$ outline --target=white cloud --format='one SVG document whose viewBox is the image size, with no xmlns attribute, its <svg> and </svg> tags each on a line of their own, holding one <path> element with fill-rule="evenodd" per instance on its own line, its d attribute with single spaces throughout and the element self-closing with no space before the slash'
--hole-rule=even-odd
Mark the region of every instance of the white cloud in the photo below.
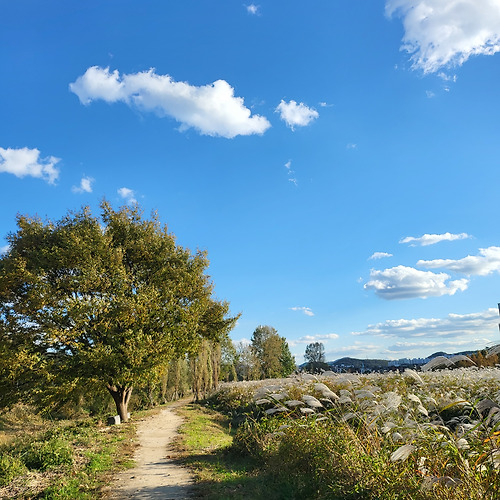
<svg viewBox="0 0 500 500">
<path fill-rule="evenodd" d="M 4 246 L 1 246 L 0 249 L 0 255 L 6 254 L 10 249 L 10 245 L 8 244 Z"/>
<path fill-rule="evenodd" d="M 500 272 L 500 247 L 494 246 L 478 250 L 480 255 L 474 256 L 468 256 L 464 258 L 456 260 L 448 259 L 437 259 L 428 261 L 424 260 L 419 260 L 416 265 L 433 269 L 437 268 L 444 269 L 465 274 L 469 276 L 474 275 L 485 276 L 494 272 Z"/>
<path fill-rule="evenodd" d="M 131 189 L 124 187 L 117 189 L 118 194 L 125 200 L 127 204 L 136 204 L 137 202 L 134 191 Z"/>
<path fill-rule="evenodd" d="M 403 352 L 419 351 L 420 352 L 425 348 L 431 355 L 431 351 L 451 350 L 452 352 L 456 352 L 460 347 L 460 350 L 471 350 L 483 348 L 489 343 L 492 342 L 487 338 L 480 339 L 465 339 L 459 340 L 455 339 L 447 341 L 442 340 L 438 341 L 405 342 L 398 342 L 388 347 L 388 352 L 395 354 Z"/>
<path fill-rule="evenodd" d="M 357 144 L 355 143 L 349 143 L 346 145 L 346 149 L 357 149 Z"/>
<path fill-rule="evenodd" d="M 295 126 L 308 126 L 314 119 L 318 118 L 319 114 L 316 110 L 307 106 L 303 103 L 297 104 L 296 101 L 292 100 L 287 104 L 283 99 L 274 111 L 279 113 L 282 120 L 293 130 Z"/>
<path fill-rule="evenodd" d="M 238 135 L 262 134 L 271 126 L 266 118 L 258 115 L 251 116 L 251 112 L 244 104 L 243 98 L 234 96 L 234 89 L 224 80 L 218 80 L 211 84 L 197 87 L 184 82 L 176 82 L 168 75 L 157 75 L 153 69 L 143 72 L 120 75 L 117 70 L 110 72 L 109 68 L 93 66 L 69 86 L 71 91 L 77 95 L 81 103 L 87 105 L 93 101 L 100 99 L 110 103 L 121 101 L 132 107 L 140 110 L 156 112 L 159 116 L 170 116 L 180 123 L 180 131 L 193 128 L 205 135 L 232 138 Z"/>
<path fill-rule="evenodd" d="M 367 335 L 388 338 L 400 338 L 453 337 L 456 341 L 456 338 L 464 336 L 481 335 L 488 335 L 497 330 L 498 326 L 498 310 L 495 308 L 491 308 L 478 313 L 460 314 L 451 313 L 446 318 L 427 318 L 405 319 L 389 320 L 368 326 L 365 331 L 359 332 L 352 332 L 352 335 Z"/>
<path fill-rule="evenodd" d="M 500 3 L 496 0 L 387 0 L 385 9 L 388 16 L 397 15 L 403 18 L 404 32 L 402 49 L 410 54 L 414 69 L 421 69 L 425 73 L 433 73 L 444 67 L 460 66 L 473 55 L 492 55 L 500 50 Z"/>
<path fill-rule="evenodd" d="M 92 192 L 92 185 L 94 181 L 94 179 L 90 177 L 82 177 L 81 181 L 79 186 L 73 186 L 71 190 L 75 193 L 81 193 L 85 192 L 90 193 Z"/>
<path fill-rule="evenodd" d="M 55 166 L 61 159 L 51 156 L 41 159 L 39 150 L 26 148 L 15 149 L 9 148 L 5 149 L 0 147 L 0 172 L 10 173 L 20 178 L 29 176 L 42 179 L 53 185 L 59 176 L 59 169 Z"/>
<path fill-rule="evenodd" d="M 381 347 L 380 345 L 368 344 L 360 342 L 353 345 L 340 347 L 325 354 L 326 360 L 333 360 L 337 358 L 349 356 L 352 357 L 372 357 L 375 355 L 372 353 L 380 351 Z"/>
<path fill-rule="evenodd" d="M 384 258 L 388 258 L 393 256 L 394 255 L 386 252 L 374 252 L 369 258 L 369 260 L 376 260 Z"/>
<path fill-rule="evenodd" d="M 437 274 L 429 271 L 421 271 L 413 268 L 400 265 L 396 267 L 383 270 L 372 270 L 370 273 L 371 280 L 364 285 L 364 289 L 373 290 L 380 297 L 388 300 L 397 299 L 420 298 L 435 297 L 445 295 L 453 295 L 459 290 L 463 291 L 467 288 L 468 280 L 464 279 L 449 281 L 450 276 L 445 273 L 441 273 Z"/>
<path fill-rule="evenodd" d="M 298 186 L 298 182 L 296 178 L 294 177 L 293 176 L 294 172 L 291 168 L 292 162 L 290 159 L 289 161 L 284 164 L 286 165 L 284 165 L 287 170 L 288 177 L 288 181 L 292 183 L 296 186 Z"/>
<path fill-rule="evenodd" d="M 291 340 L 288 342 L 291 347 L 301 344 L 308 344 L 318 342 L 327 342 L 330 340 L 336 340 L 340 336 L 334 333 L 330 334 L 326 334 L 310 335 L 303 336 L 295 340 Z"/>
<path fill-rule="evenodd" d="M 427 90 L 426 93 L 427 98 L 433 98 L 435 97 L 435 93 L 432 91 Z"/>
<path fill-rule="evenodd" d="M 437 75 L 438 77 L 444 81 L 451 81 L 455 83 L 457 80 L 457 75 L 449 75 L 443 72 L 439 72 Z"/>
<path fill-rule="evenodd" d="M 247 12 L 253 15 L 258 15 L 259 13 L 260 6 L 253 4 L 249 4 L 251 5 L 245 5 Z"/>
<path fill-rule="evenodd" d="M 454 234 L 447 232 L 443 234 L 425 234 L 420 237 L 405 237 L 398 242 L 402 244 L 406 243 L 410 243 L 411 246 L 426 246 L 433 245 L 440 242 L 445 241 L 452 241 L 466 239 L 472 237 L 466 233 Z"/>
<path fill-rule="evenodd" d="M 312 310 L 308 307 L 291 307 L 290 310 L 295 311 L 300 311 L 304 313 L 305 315 L 310 316 L 314 316 L 314 314 Z"/>
</svg>

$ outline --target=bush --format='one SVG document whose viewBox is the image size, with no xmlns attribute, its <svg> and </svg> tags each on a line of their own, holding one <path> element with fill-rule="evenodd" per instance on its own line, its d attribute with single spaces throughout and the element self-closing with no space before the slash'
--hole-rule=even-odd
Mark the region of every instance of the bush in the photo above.
<svg viewBox="0 0 500 500">
<path fill-rule="evenodd" d="M 11 455 L 7 453 L 3 453 L 0 457 L 0 487 L 9 484 L 14 478 L 23 474 L 26 472 L 26 468 L 23 462 L 17 457 Z"/>
<path fill-rule="evenodd" d="M 24 456 L 24 462 L 28 468 L 40 470 L 42 471 L 62 465 L 71 465 L 73 462 L 73 453 L 69 444 L 61 439 L 55 438 L 51 438 L 50 440 L 42 442 L 36 441 L 30 444 L 27 449 Z"/>
</svg>

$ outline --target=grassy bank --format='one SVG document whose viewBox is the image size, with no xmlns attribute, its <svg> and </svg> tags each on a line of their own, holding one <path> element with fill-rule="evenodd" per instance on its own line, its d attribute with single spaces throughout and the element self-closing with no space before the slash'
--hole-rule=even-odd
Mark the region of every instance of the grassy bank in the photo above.
<svg viewBox="0 0 500 500">
<path fill-rule="evenodd" d="M 195 474 L 197 485 L 197 493 L 199 497 L 208 500 L 237 500 L 290 499 L 294 498 L 291 486 L 287 481 L 277 481 L 262 466 L 262 462 L 247 454 L 241 452 L 234 444 L 235 429 L 231 425 L 231 420 L 226 416 L 200 405 L 192 404 L 185 407 L 178 412 L 185 417 L 186 422 L 180 429 L 180 438 L 177 444 L 177 448 L 182 456 L 182 462 L 191 468 Z"/>
<path fill-rule="evenodd" d="M 27 499 L 89 499 L 89 500 L 103 497 L 103 489 L 114 472 L 131 466 L 134 447 L 135 428 L 133 424 L 108 427 L 97 419 L 85 418 L 74 420 L 47 421 L 32 413 L 29 407 L 20 405 L 0 417 L 0 498 Z"/>
</svg>

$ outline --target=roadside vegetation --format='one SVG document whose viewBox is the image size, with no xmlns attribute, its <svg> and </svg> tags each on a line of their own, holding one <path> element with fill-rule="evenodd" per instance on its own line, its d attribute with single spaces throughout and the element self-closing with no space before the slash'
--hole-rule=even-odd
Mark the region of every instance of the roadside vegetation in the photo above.
<svg viewBox="0 0 500 500">
<path fill-rule="evenodd" d="M 234 439 L 237 432 L 229 417 L 200 404 L 192 404 L 179 411 L 186 419 L 186 423 L 180 428 L 180 438 L 177 443 L 177 448 L 180 453 L 180 461 L 191 469 L 195 475 L 197 483 L 196 496 L 207 500 L 238 500 L 289 499 L 294 498 L 293 493 L 290 489 L 291 485 L 286 481 L 279 481 L 263 467 L 260 458 L 242 452 L 234 443 Z"/>
<path fill-rule="evenodd" d="M 225 439 L 220 446 L 186 446 L 191 456 L 187 462 L 195 467 L 206 498 L 329 499 L 447 499 L 500 499 L 500 372 L 497 368 L 461 369 L 421 373 L 408 370 L 402 374 L 334 374 L 226 384 L 206 401 L 209 406 L 225 415 L 225 420 L 220 420 L 220 433 L 233 438 L 230 446 Z M 209 411 L 199 409 L 202 415 L 210 415 Z"/>
</svg>

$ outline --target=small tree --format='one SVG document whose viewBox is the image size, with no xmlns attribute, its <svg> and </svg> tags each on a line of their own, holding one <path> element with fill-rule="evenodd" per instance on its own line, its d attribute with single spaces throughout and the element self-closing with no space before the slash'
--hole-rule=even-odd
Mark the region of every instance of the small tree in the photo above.
<svg viewBox="0 0 500 500">
<path fill-rule="evenodd" d="M 304 357 L 306 362 L 305 370 L 314 373 L 319 373 L 323 370 L 327 370 L 331 367 L 325 362 L 325 354 L 324 345 L 319 342 L 307 344 Z"/>
<path fill-rule="evenodd" d="M 102 202 L 100 217 L 93 217 L 88 207 L 56 222 L 21 216 L 17 219 L 18 231 L 7 237 L 11 249 L 0 259 L 0 358 L 11 352 L 13 358 L 21 356 L 29 360 L 28 366 L 35 370 L 39 383 L 34 393 L 40 394 L 44 403 L 48 402 L 47 395 L 61 399 L 77 386 L 84 386 L 90 391 L 95 384 L 104 384 L 115 402 L 118 414 L 126 422 L 128 404 L 134 385 L 142 383 L 153 385 L 153 375 L 161 379 L 163 367 L 171 360 L 199 350 L 204 339 L 218 343 L 233 326 L 236 318 L 226 317 L 229 305 L 212 298 L 212 285 L 205 273 L 208 261 L 204 252 L 193 253 L 175 243 L 175 237 L 161 226 L 156 215 L 147 221 L 138 208 L 124 207 L 115 212 L 108 203 Z M 19 388 L 9 382 L 16 373 L 21 381 L 34 382 L 18 363 L 14 370 L 0 374 L 9 390 L 20 394 Z"/>
<path fill-rule="evenodd" d="M 315 342 L 307 345 L 305 351 L 304 357 L 306 362 L 313 363 L 325 363 L 325 352 L 323 343 L 319 342 Z"/>
<path fill-rule="evenodd" d="M 258 379 L 260 376 L 260 369 L 259 362 L 251 346 L 240 342 L 236 346 L 236 352 L 235 367 L 238 380 L 242 380 L 245 381 Z"/>
</svg>

